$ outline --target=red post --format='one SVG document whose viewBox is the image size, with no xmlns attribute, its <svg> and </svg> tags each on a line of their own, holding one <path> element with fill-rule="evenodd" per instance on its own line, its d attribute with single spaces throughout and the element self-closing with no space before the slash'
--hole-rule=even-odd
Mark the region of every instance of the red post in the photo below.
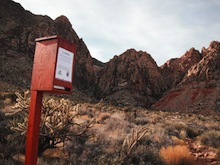
<svg viewBox="0 0 220 165">
<path fill-rule="evenodd" d="M 43 92 L 41 91 L 36 91 L 32 90 L 31 93 L 31 98 L 29 114 L 28 128 L 27 133 L 25 157 L 25 165 L 35 165 L 37 164 L 38 146 L 40 128 L 41 110 L 42 104 Z"/>
<path fill-rule="evenodd" d="M 37 161 L 40 126 L 42 100 L 43 96 L 43 92 L 53 93 L 58 94 L 72 94 L 72 83 L 73 79 L 74 65 L 73 67 L 76 51 L 76 46 L 73 44 L 57 36 L 50 36 L 48 37 L 41 38 L 34 40 L 37 41 L 36 46 L 34 58 L 32 77 L 31 90 L 31 100 L 29 114 L 28 128 L 27 132 L 25 160 L 25 165 L 36 165 Z"/>
</svg>

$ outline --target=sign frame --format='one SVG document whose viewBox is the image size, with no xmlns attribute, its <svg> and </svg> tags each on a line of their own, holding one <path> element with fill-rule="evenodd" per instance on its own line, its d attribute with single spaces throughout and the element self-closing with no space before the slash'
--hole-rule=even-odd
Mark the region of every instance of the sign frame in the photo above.
<svg viewBox="0 0 220 165">
<path fill-rule="evenodd" d="M 75 45 L 56 35 L 55 36 L 45 37 L 36 39 L 36 46 L 34 60 L 33 70 L 32 77 L 31 90 L 43 91 L 45 92 L 57 94 L 71 94 L 72 92 L 72 87 L 74 75 L 75 56 L 76 52 L 76 47 Z M 60 57 L 59 50 L 61 49 L 69 53 L 73 53 L 73 55 L 71 63 L 72 68 L 68 68 L 72 70 L 68 72 L 73 74 L 69 76 L 72 78 L 70 79 L 63 79 L 56 76 L 57 62 L 59 55 Z"/>
</svg>

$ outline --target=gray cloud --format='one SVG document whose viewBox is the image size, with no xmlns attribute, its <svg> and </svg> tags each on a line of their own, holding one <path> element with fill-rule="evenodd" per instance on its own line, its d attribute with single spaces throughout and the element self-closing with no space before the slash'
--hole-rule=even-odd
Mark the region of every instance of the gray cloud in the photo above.
<svg viewBox="0 0 220 165">
<path fill-rule="evenodd" d="M 110 0 L 112 1 L 94 0 L 75 1 L 69 0 L 55 0 L 51 1 L 47 0 L 14 0 L 20 3 L 26 9 L 36 14 L 48 15 L 54 19 L 60 15 L 66 15 L 69 19 L 78 35 L 84 39 L 93 57 L 106 62 L 114 56 L 123 53 L 126 49 L 133 48 L 140 50 L 146 51 L 151 54 L 158 64 L 161 65 L 170 58 L 179 57 L 192 47 L 200 50 L 203 46 L 207 47 L 212 40 L 219 40 L 220 32 L 220 1 L 214 0 L 184 0 L 168 0 L 164 1 L 158 0 L 138 0 L 134 1 L 130 0 Z"/>
</svg>

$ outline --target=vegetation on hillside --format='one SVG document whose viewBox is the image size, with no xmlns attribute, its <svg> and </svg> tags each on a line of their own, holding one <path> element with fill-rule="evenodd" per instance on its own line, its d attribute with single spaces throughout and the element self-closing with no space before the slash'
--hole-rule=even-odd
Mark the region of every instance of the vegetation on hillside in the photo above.
<svg viewBox="0 0 220 165">
<path fill-rule="evenodd" d="M 201 157 L 206 157 L 208 161 L 217 161 L 219 158 L 220 140 L 220 116 L 209 116 L 153 111 L 136 107 L 118 107 L 107 105 L 101 101 L 95 104 L 89 103 L 82 103 L 78 104 L 66 99 L 54 99 L 46 97 L 43 102 L 43 106 L 41 119 L 41 131 L 39 141 L 39 153 L 38 164 L 123 164 L 194 164 Z M 28 93 L 20 94 L 16 93 L 17 97 L 17 101 L 10 112 L 4 113 L 0 112 L 0 160 L 5 164 L 22 164 L 24 156 L 28 109 L 30 99 Z"/>
</svg>

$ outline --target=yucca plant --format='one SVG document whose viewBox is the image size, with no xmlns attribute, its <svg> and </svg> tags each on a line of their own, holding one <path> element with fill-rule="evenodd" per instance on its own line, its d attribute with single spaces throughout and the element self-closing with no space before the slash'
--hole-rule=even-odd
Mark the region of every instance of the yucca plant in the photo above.
<svg viewBox="0 0 220 165">
<path fill-rule="evenodd" d="M 123 147 L 125 151 L 126 154 L 129 155 L 130 155 L 131 152 L 133 148 L 137 145 L 138 141 L 140 141 L 143 136 L 148 132 L 146 131 L 149 131 L 147 127 L 141 126 L 143 127 L 141 127 L 137 129 L 133 129 L 131 133 L 131 134 L 128 135 L 125 139 L 123 143 Z"/>
</svg>

